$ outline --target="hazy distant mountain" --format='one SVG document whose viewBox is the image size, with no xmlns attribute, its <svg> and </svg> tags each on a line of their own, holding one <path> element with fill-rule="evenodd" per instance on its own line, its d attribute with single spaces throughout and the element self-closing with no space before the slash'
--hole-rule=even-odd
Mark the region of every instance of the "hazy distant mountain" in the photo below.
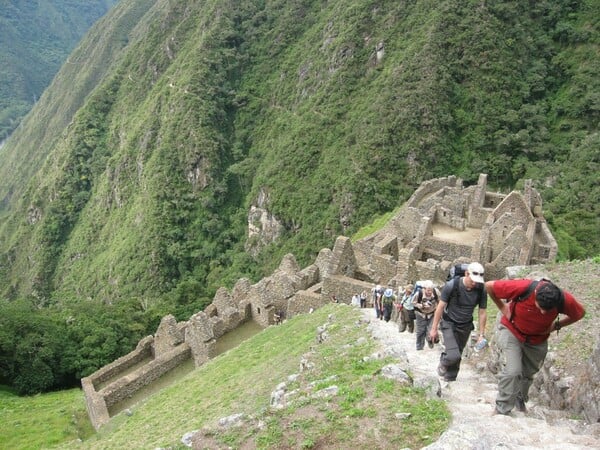
<svg viewBox="0 0 600 450">
<path fill-rule="evenodd" d="M 0 141 L 4 140 L 15 127 L 23 116 L 39 98 L 69 54 L 92 24 L 107 12 L 117 0 L 50 0 L 42 2 L 28 2 L 10 0 L 1 2 L 0 9 Z"/>
</svg>

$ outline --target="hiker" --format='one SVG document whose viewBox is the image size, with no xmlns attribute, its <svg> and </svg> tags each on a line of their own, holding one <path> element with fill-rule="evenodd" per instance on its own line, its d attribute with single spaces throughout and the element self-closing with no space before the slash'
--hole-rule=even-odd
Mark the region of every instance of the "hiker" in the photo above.
<svg viewBox="0 0 600 450">
<path fill-rule="evenodd" d="M 422 289 L 414 294 L 412 301 L 416 317 L 416 350 L 423 350 L 426 339 L 429 347 L 433 348 L 435 340 L 431 340 L 429 336 L 433 321 L 434 314 L 440 297 L 439 291 L 435 288 L 432 280 L 427 280 L 422 283 Z"/>
<path fill-rule="evenodd" d="M 352 297 L 351 301 L 351 305 L 356 307 L 360 306 L 360 298 L 358 294 L 354 294 Z"/>
<path fill-rule="evenodd" d="M 376 318 L 383 319 L 383 307 L 382 302 L 383 290 L 381 285 L 376 285 L 372 291 L 373 304 L 376 314 Z"/>
<path fill-rule="evenodd" d="M 408 329 L 409 334 L 414 332 L 414 324 L 415 316 L 414 307 L 412 301 L 412 297 L 413 287 L 410 283 L 404 287 L 404 292 L 400 300 L 399 325 L 399 332 L 403 332 Z"/>
<path fill-rule="evenodd" d="M 367 292 L 364 290 L 363 290 L 360 295 L 360 307 L 362 308 L 366 308 L 367 304 Z"/>
<path fill-rule="evenodd" d="M 556 330 L 557 336 L 560 329 L 583 318 L 586 309 L 568 292 L 564 291 L 548 280 L 534 281 L 527 279 L 489 281 L 485 284 L 488 294 L 497 306 L 502 316 L 496 332 L 496 342 L 500 355 L 501 369 L 498 376 L 498 392 L 495 405 L 494 414 L 508 415 L 513 408 L 525 413 L 529 390 L 534 376 L 542 366 L 548 350 L 548 339 L 551 332 Z"/>
<path fill-rule="evenodd" d="M 479 329 L 480 333 L 477 343 L 483 339 L 487 320 L 487 296 L 484 285 L 484 269 L 482 265 L 476 262 L 471 262 L 467 267 L 463 276 L 457 276 L 445 283 L 441 293 L 441 298 L 436 310 L 429 336 L 432 341 L 438 340 L 438 326 L 442 334 L 444 345 L 444 350 L 441 354 L 437 372 L 446 381 L 455 381 L 458 374 L 463 350 L 467 343 L 474 328 L 473 319 L 473 310 L 478 306 Z"/>
<path fill-rule="evenodd" d="M 386 322 L 390 321 L 394 304 L 396 297 L 391 287 L 388 287 L 384 292 L 382 299 L 383 314 L 383 318 Z"/>
</svg>

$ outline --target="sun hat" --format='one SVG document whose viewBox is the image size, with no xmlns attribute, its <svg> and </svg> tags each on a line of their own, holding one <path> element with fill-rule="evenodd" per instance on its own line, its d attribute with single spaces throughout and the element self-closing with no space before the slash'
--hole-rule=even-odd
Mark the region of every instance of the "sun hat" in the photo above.
<svg viewBox="0 0 600 450">
<path fill-rule="evenodd" d="M 391 297 L 393 294 L 393 290 L 389 288 L 387 288 L 384 293 L 384 296 L 387 297 Z"/>
<path fill-rule="evenodd" d="M 484 269 L 482 265 L 476 262 L 473 262 L 468 265 L 467 270 L 469 273 L 470 277 L 474 282 L 479 283 L 484 283 Z"/>
<path fill-rule="evenodd" d="M 433 281 L 429 280 L 426 280 L 422 282 L 422 287 L 425 289 L 429 288 L 432 289 L 435 287 Z"/>
</svg>

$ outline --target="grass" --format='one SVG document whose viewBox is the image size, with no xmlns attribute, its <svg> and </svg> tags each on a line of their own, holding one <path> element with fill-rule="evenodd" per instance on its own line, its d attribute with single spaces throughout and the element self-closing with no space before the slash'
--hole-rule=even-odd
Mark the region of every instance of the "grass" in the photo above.
<svg viewBox="0 0 600 450">
<path fill-rule="evenodd" d="M 421 447 L 435 440 L 447 427 L 450 416 L 446 406 L 441 400 L 428 399 L 422 390 L 403 387 L 380 375 L 381 368 L 392 360 L 367 358 L 375 349 L 373 340 L 359 338 L 368 336 L 367 326 L 359 321 L 360 310 L 341 304 L 330 304 L 310 314 L 297 316 L 278 326 L 269 327 L 245 342 L 186 375 L 172 385 L 130 408 L 130 412 L 118 414 L 96 434 L 89 436 L 78 432 L 72 418 L 77 411 L 81 413 L 83 406 L 82 393 L 76 390 L 65 393 L 40 395 L 37 401 L 55 398 L 54 407 L 43 416 L 41 407 L 34 410 L 28 407 L 28 400 L 12 396 L 15 405 L 9 409 L 3 407 L 3 422 L 13 424 L 7 428 L 14 429 L 17 420 L 32 423 L 25 431 L 0 442 L 0 448 L 31 448 L 144 449 L 161 447 L 184 449 L 181 438 L 186 432 L 202 429 L 207 448 L 227 447 L 240 448 L 249 443 L 260 449 L 283 448 L 382 448 Z M 282 381 L 286 383 L 290 398 L 286 406 L 280 409 L 270 408 L 271 394 Z M 224 428 L 217 425 L 218 419 L 238 413 L 244 414 L 244 420 L 239 426 Z M 316 328 L 326 324 L 329 337 L 321 344 L 316 343 Z M 42 433 L 39 424 L 44 418 L 52 432 Z M 300 371 L 301 358 L 309 363 L 310 369 Z M 51 415 L 63 416 L 61 424 L 51 422 Z M 408 418 L 398 420 L 397 413 L 410 413 Z M 23 412 L 19 420 L 14 412 L 18 407 Z M 295 380 L 288 379 L 291 374 L 297 375 Z"/>
<path fill-rule="evenodd" d="M 0 422 L 2 426 L 0 430 L 0 449 L 38 449 L 59 444 L 63 442 L 88 437 L 94 433 L 88 418 L 82 392 L 78 389 L 51 393 L 27 397 L 19 397 L 5 387 L 0 387 Z"/>
<path fill-rule="evenodd" d="M 354 243 L 355 242 L 374 233 L 378 231 L 389 222 L 389 220 L 397 214 L 401 207 L 394 208 L 394 210 L 376 217 L 371 223 L 363 227 L 354 234 L 351 239 Z"/>
</svg>

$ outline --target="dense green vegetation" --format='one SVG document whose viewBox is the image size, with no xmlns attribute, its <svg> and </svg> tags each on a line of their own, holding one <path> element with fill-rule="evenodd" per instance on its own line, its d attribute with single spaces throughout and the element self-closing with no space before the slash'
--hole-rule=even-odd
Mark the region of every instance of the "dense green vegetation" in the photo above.
<svg viewBox="0 0 600 450">
<path fill-rule="evenodd" d="M 83 35 L 96 20 L 106 13 L 117 0 L 86 0 L 80 1 L 50 0 L 33 4 L 11 1 L 3 2 L 0 11 L 0 79 L 0 142 L 6 139 L 37 100 Z"/>
<path fill-rule="evenodd" d="M 240 276 L 256 280 L 274 270 L 285 253 L 292 252 L 303 267 L 340 234 L 350 235 L 403 203 L 423 179 L 457 174 L 470 184 L 484 171 L 494 189 L 509 191 L 530 177 L 544 198 L 544 212 L 559 242 L 561 259 L 595 256 L 600 250 L 598 165 L 599 161 L 598 11 L 593 0 L 520 2 L 431 1 L 327 2 L 308 0 L 256 2 L 123 0 L 92 30 L 73 54 L 59 74 L 27 118 L 0 151 L 0 289 L 0 311 L 8 329 L 31 329 L 22 338 L 35 340 L 27 361 L 18 361 L 16 345 L 0 338 L 1 376 L 24 393 L 65 386 L 126 351 L 142 336 L 153 331 L 160 313 L 171 312 L 182 320 L 208 304 L 219 286 L 231 286 Z M 262 199 L 263 205 L 284 227 L 276 243 L 261 247 L 247 237 L 248 210 Z M 52 353 L 69 323 L 77 325 L 92 343 L 101 342 L 106 324 L 115 332 L 107 345 L 82 346 L 68 362 Z M 27 381 L 27 363 L 40 365 L 46 374 L 33 384 Z M 28 326 L 17 328 L 19 310 Z M 378 61 L 376 50 L 380 43 L 385 55 Z"/>
</svg>

